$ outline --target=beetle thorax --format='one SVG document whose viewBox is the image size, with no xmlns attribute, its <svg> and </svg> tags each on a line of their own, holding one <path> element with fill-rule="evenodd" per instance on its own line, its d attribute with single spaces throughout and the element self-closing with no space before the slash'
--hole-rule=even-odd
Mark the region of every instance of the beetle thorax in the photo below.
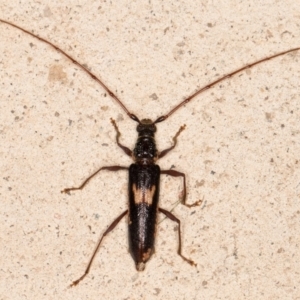
<svg viewBox="0 0 300 300">
<path fill-rule="evenodd" d="M 157 159 L 158 152 L 156 148 L 156 145 L 154 136 L 156 131 L 156 127 L 154 123 L 149 119 L 142 119 L 140 123 L 138 124 L 137 128 L 138 134 L 138 138 L 134 149 L 133 152 L 134 159 L 136 163 L 144 164 L 145 165 L 154 164 Z"/>
</svg>

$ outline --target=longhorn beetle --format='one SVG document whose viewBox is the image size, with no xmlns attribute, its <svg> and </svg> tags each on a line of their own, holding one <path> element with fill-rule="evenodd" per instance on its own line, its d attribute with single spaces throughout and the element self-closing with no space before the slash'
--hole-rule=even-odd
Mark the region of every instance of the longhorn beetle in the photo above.
<svg viewBox="0 0 300 300">
<path fill-rule="evenodd" d="M 188 103 L 201 93 L 230 77 L 247 69 L 266 61 L 300 49 L 299 47 L 284 51 L 262 59 L 242 67 L 232 72 L 225 75 L 201 88 L 172 108 L 170 112 L 157 118 L 154 122 L 149 119 L 140 119 L 128 110 L 121 100 L 97 76 L 65 52 L 50 42 L 8 21 L 0 20 L 0 21 L 16 28 L 36 38 L 54 48 L 92 77 L 119 105 L 132 120 L 138 123 L 137 128 L 138 138 L 133 151 L 120 143 L 120 132 L 115 121 L 111 118 L 111 122 L 115 129 L 116 133 L 116 143 L 122 149 L 124 153 L 132 158 L 134 162 L 130 167 L 116 166 L 108 166 L 102 167 L 90 176 L 78 187 L 65 188 L 61 193 L 69 193 L 70 191 L 83 189 L 90 180 L 102 170 L 112 171 L 129 170 L 129 176 L 128 192 L 129 200 L 129 207 L 111 223 L 101 237 L 84 273 L 81 277 L 73 282 L 70 286 L 75 286 L 88 274 L 93 261 L 104 237 L 111 231 L 112 231 L 122 218 L 128 214 L 129 243 L 130 251 L 138 271 L 143 271 L 146 263 L 150 258 L 154 251 L 154 245 L 157 217 L 157 211 L 161 212 L 167 217 L 178 224 L 178 231 L 179 243 L 177 252 L 185 261 L 192 265 L 196 265 L 192 260 L 187 258 L 182 254 L 181 243 L 180 220 L 170 212 L 158 206 L 160 174 L 164 174 L 176 177 L 181 177 L 183 181 L 183 194 L 181 203 L 189 207 L 197 206 L 201 204 L 201 200 L 189 205 L 186 202 L 186 187 L 185 174 L 175 170 L 161 170 L 156 161 L 163 157 L 175 148 L 179 134 L 184 130 L 185 125 L 181 126 L 173 138 L 173 145 L 170 147 L 160 152 L 157 150 L 154 136 L 156 131 L 156 124 L 164 121 L 172 115 L 183 106 Z"/>
</svg>

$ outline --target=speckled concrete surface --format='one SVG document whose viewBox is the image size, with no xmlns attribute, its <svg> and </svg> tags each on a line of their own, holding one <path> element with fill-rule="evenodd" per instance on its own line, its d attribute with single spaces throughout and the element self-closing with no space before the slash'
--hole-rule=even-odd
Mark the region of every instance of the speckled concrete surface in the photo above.
<svg viewBox="0 0 300 300">
<path fill-rule="evenodd" d="M 43 43 L 4 24 L 0 24 L 0 98 L 1 220 L 0 299 L 274 299 L 299 299 L 300 237 L 299 195 L 300 191 L 299 153 L 300 115 L 300 53 L 293 53 L 262 64 L 230 79 L 204 93 L 165 122 L 158 125 L 157 142 L 160 150 L 168 147 L 174 134 L 183 123 L 187 125 L 175 150 L 159 162 L 164 170 L 173 167 L 187 174 L 188 202 L 204 198 L 202 207 L 189 209 L 178 204 L 173 213 L 182 221 L 184 254 L 197 262 L 197 267 L 191 267 L 176 254 L 177 243 L 176 224 L 166 220 L 159 224 L 155 254 L 143 272 L 137 273 L 128 251 L 126 225 L 124 220 L 104 241 L 89 275 L 75 289 L 67 286 L 82 274 L 100 236 L 116 216 L 126 209 L 127 177 L 125 172 L 100 174 L 81 192 L 62 195 L 59 190 L 79 183 L 100 166 L 118 164 L 128 166 L 130 161 L 115 144 L 115 133 L 110 123 L 111 116 L 118 121 L 123 143 L 132 148 L 136 138 L 135 125 L 98 85 L 64 57 Z M 114 1 L 90 1 L 85 3 L 70 1 L 12 1 L 0 1 L 0 18 L 9 20 L 48 39 L 85 64 L 113 89 L 130 109 L 141 118 L 155 118 L 166 113 L 182 99 L 210 81 L 243 65 L 283 50 L 300 46 L 300 6 L 294 1 L 204 1 Z M 180 180 L 164 177 L 161 188 L 161 207 L 169 209 L 179 199 L 182 186 Z"/>
</svg>

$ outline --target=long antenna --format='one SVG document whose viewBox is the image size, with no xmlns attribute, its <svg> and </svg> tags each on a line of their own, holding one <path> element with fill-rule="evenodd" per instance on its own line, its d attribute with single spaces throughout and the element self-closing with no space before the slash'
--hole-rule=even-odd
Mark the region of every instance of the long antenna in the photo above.
<svg viewBox="0 0 300 300">
<path fill-rule="evenodd" d="M 288 50 L 278 53 L 273 55 L 259 60 L 255 62 L 242 67 L 228 74 L 224 75 L 218 79 L 214 81 L 199 89 L 191 95 L 181 102 L 170 111 L 169 113 L 158 118 L 154 123 L 158 123 L 164 121 L 174 113 L 180 108 L 188 103 L 201 93 L 207 90 L 221 82 L 245 70 L 261 63 L 286 54 L 291 52 L 300 50 L 300 47 L 299 47 Z"/>
<path fill-rule="evenodd" d="M 214 81 L 199 89 L 191 95 L 174 107 L 169 113 L 158 118 L 156 120 L 154 123 L 158 123 L 163 121 L 167 119 L 179 109 L 188 103 L 192 100 L 197 96 L 207 90 L 213 87 L 219 83 L 245 70 L 261 63 L 286 54 L 292 52 L 300 50 L 300 46 L 292 49 L 280 52 L 271 56 L 264 58 L 252 63 L 242 67 L 232 72 L 222 76 Z M 77 61 L 71 56 L 52 43 L 43 38 L 38 36 L 23 28 L 8 21 L 1 19 L 0 18 L 0 22 L 7 24 L 16 28 L 49 45 L 56 50 L 62 54 L 88 74 L 93 79 L 101 85 L 111 98 L 112 98 L 116 101 L 130 118 L 136 122 L 140 123 L 139 119 L 132 113 L 131 113 L 123 103 L 107 86 L 104 82 L 97 77 L 94 73 L 89 70 L 84 66 Z"/>
<path fill-rule="evenodd" d="M 57 46 L 45 39 L 36 35 L 25 29 L 15 24 L 5 20 L 1 19 L 0 18 L 0 22 L 2 22 L 18 29 L 45 43 L 49 45 L 56 50 L 62 54 L 66 57 L 73 63 L 79 67 L 89 75 L 93 79 L 101 85 L 108 94 L 111 97 L 117 102 L 129 117 L 135 121 L 139 122 L 138 118 L 133 114 L 129 111 L 119 98 L 108 88 L 106 84 L 102 81 L 92 72 L 73 58 L 72 56 L 68 54 Z"/>
</svg>

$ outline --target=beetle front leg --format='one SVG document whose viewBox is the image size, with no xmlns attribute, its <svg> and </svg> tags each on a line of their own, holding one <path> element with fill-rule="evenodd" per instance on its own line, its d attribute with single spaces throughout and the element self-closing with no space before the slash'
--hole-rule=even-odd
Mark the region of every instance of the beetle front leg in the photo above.
<svg viewBox="0 0 300 300">
<path fill-rule="evenodd" d="M 116 141 L 118 145 L 125 153 L 126 154 L 131 157 L 132 157 L 132 151 L 127 147 L 123 145 L 119 142 L 119 137 L 120 139 L 121 134 L 116 123 L 114 119 L 111 118 L 111 122 L 115 129 L 117 133 L 116 137 Z"/>
<path fill-rule="evenodd" d="M 182 125 L 176 134 L 173 138 L 173 140 L 174 144 L 170 147 L 164 150 L 159 153 L 158 158 L 162 158 L 163 157 L 169 152 L 174 149 L 177 143 L 177 138 L 181 132 L 185 129 L 186 125 Z"/>
</svg>

